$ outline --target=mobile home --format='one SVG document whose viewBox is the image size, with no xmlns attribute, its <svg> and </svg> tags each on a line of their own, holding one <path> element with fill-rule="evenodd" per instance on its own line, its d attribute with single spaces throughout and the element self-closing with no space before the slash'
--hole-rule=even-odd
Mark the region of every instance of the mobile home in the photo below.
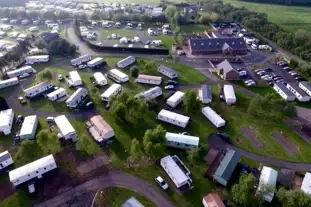
<svg viewBox="0 0 311 207">
<path fill-rule="evenodd" d="M 207 106 L 207 107 L 202 108 L 202 113 L 214 126 L 218 128 L 221 127 L 225 126 L 226 122 L 226 121 L 222 119 L 222 117 L 217 114 L 214 110 Z"/>
<path fill-rule="evenodd" d="M 17 77 L 13 77 L 15 78 L 11 78 L 6 80 L 1 80 L 0 83 L 0 89 L 12 86 L 19 84 L 19 81 Z"/>
<path fill-rule="evenodd" d="M 121 90 L 121 85 L 119 84 L 112 84 L 102 95 L 101 93 L 101 97 L 102 101 L 104 101 L 108 102 L 111 97 L 117 95 Z"/>
<path fill-rule="evenodd" d="M 55 101 L 63 97 L 67 96 L 67 94 L 66 89 L 62 88 L 60 88 L 56 90 L 48 94 L 47 93 L 47 98 L 51 101 Z"/>
<path fill-rule="evenodd" d="M 39 55 L 37 56 L 30 56 L 26 57 L 26 62 L 30 64 L 39 63 L 45 63 L 49 61 L 49 55 Z"/>
<path fill-rule="evenodd" d="M 9 152 L 7 151 L 3 151 L 5 152 L 0 153 L 0 170 L 1 170 L 13 164 L 14 163 L 12 158 Z"/>
<path fill-rule="evenodd" d="M 184 98 L 185 93 L 180 91 L 176 91 L 172 96 L 168 98 L 166 102 L 169 106 L 174 108 L 182 102 Z"/>
<path fill-rule="evenodd" d="M 87 66 L 91 68 L 102 65 L 105 61 L 104 60 L 103 58 L 98 57 L 92 60 L 87 63 Z"/>
<path fill-rule="evenodd" d="M 148 90 L 140 93 L 135 96 L 137 98 L 141 98 L 147 101 L 158 97 L 162 95 L 162 91 L 160 87 L 156 86 L 156 87 L 151 88 Z"/>
<path fill-rule="evenodd" d="M 303 81 L 304 82 L 299 82 L 299 87 L 310 96 L 311 96 L 311 84 L 309 82 Z"/>
<path fill-rule="evenodd" d="M 34 27 L 30 27 L 28 30 L 31 32 L 34 32 L 39 31 L 39 28 L 36 26 L 32 26 Z"/>
<path fill-rule="evenodd" d="M 158 72 L 159 72 L 164 75 L 170 78 L 171 79 L 177 78 L 177 72 L 174 70 L 166 66 L 162 65 L 158 66 Z"/>
<path fill-rule="evenodd" d="M 135 78 L 135 82 L 138 83 L 143 83 L 155 85 L 160 85 L 162 81 L 162 77 L 158 76 L 154 76 L 141 74 L 139 75 L 138 76 L 136 80 Z"/>
<path fill-rule="evenodd" d="M 294 101 L 296 97 L 295 96 L 284 84 L 280 83 L 275 83 L 273 87 L 273 88 L 284 100 L 289 101 Z"/>
<path fill-rule="evenodd" d="M 34 139 L 35 137 L 36 132 L 38 124 L 38 119 L 36 115 L 31 115 L 33 116 L 28 116 L 24 119 L 19 135 L 20 139 L 24 140 L 29 139 Z"/>
<path fill-rule="evenodd" d="M 311 97 L 304 91 L 295 83 L 288 83 L 286 87 L 295 95 L 298 100 L 298 101 L 302 102 L 306 102 L 310 101 L 310 99 Z"/>
<path fill-rule="evenodd" d="M 190 120 L 190 117 L 189 117 L 173 112 L 163 109 L 158 113 L 157 119 L 174 125 L 184 128 L 187 126 Z"/>
<path fill-rule="evenodd" d="M 67 82 L 69 86 L 70 87 L 74 87 L 81 86 L 83 83 L 81 78 L 78 72 L 76 71 L 72 71 L 70 72 L 69 73 L 69 80 L 68 78 Z"/>
<path fill-rule="evenodd" d="M 76 90 L 66 101 L 66 103 L 67 107 L 72 108 L 77 108 L 81 102 L 85 99 L 86 96 L 87 98 L 88 92 L 85 88 L 80 88 Z"/>
<path fill-rule="evenodd" d="M 127 67 L 132 64 L 135 63 L 136 59 L 134 58 L 136 57 L 130 56 L 126 58 L 121 60 L 117 63 L 117 67 L 119 68 L 123 68 L 122 69 L 126 67 Z"/>
<path fill-rule="evenodd" d="M 278 172 L 272 168 L 264 166 L 261 171 L 257 192 L 263 191 L 267 191 L 264 188 L 267 186 L 269 186 L 269 191 L 263 193 L 263 197 L 266 202 L 272 202 L 272 201 L 274 197 L 274 193 L 276 186 Z"/>
<path fill-rule="evenodd" d="M 100 72 L 97 72 L 93 74 L 93 77 L 95 81 L 96 85 L 101 86 L 107 85 L 107 83 L 108 85 L 107 80 L 104 75 Z"/>
<path fill-rule="evenodd" d="M 200 101 L 204 104 L 208 104 L 212 102 L 212 95 L 211 86 L 206 84 L 203 84 L 199 90 L 198 94 Z"/>
<path fill-rule="evenodd" d="M 91 60 L 91 56 L 87 55 L 82 55 L 84 56 L 81 56 L 77 58 L 71 60 L 71 64 L 74 66 L 77 66 L 83 64 L 81 63 L 85 63 Z"/>
<path fill-rule="evenodd" d="M 115 79 L 120 82 L 123 83 L 127 82 L 129 79 L 128 75 L 127 75 L 116 69 L 111 69 L 108 74 L 110 76 L 114 79 Z"/>
<path fill-rule="evenodd" d="M 104 144 L 108 144 L 113 142 L 114 140 L 114 135 L 115 137 L 114 131 L 110 125 L 104 120 L 102 116 L 98 115 L 95 115 L 88 120 L 86 124 L 89 132 L 96 142 L 96 143 L 101 145 Z"/>
<path fill-rule="evenodd" d="M 7 76 L 10 78 L 12 78 L 20 76 L 26 73 L 30 74 L 34 72 L 34 69 L 30 66 L 24 66 L 18 69 L 7 72 Z"/>
<path fill-rule="evenodd" d="M 46 93 L 52 90 L 54 86 L 52 83 L 48 82 L 42 82 L 40 83 L 35 85 L 31 87 L 24 90 L 23 92 L 24 92 L 26 97 L 29 98 L 33 98 L 44 93 Z"/>
<path fill-rule="evenodd" d="M 38 178 L 38 179 L 42 178 L 42 175 L 52 170 L 57 168 L 57 166 L 54 158 L 52 154 L 47 156 L 39 159 L 35 161 L 20 167 L 9 172 L 9 176 L 10 180 L 14 186 L 17 186 L 34 178 Z"/>
<path fill-rule="evenodd" d="M 76 132 L 69 121 L 65 115 L 61 115 L 59 116 L 54 118 L 55 123 L 59 130 L 58 138 L 66 140 L 70 140 L 74 142 L 76 142 L 77 141 Z"/>
<path fill-rule="evenodd" d="M 0 134 L 9 135 L 11 132 L 14 116 L 14 111 L 12 109 L 8 109 L 0 112 Z"/>
<path fill-rule="evenodd" d="M 176 148 L 185 149 L 189 149 L 198 148 L 199 144 L 199 137 L 191 136 L 183 134 L 180 134 L 167 132 L 165 135 L 166 143 L 167 146 Z"/>
<path fill-rule="evenodd" d="M 224 91 L 224 96 L 225 102 L 229 105 L 235 104 L 236 102 L 236 98 L 233 86 L 231 85 L 224 85 L 223 89 Z"/>
</svg>

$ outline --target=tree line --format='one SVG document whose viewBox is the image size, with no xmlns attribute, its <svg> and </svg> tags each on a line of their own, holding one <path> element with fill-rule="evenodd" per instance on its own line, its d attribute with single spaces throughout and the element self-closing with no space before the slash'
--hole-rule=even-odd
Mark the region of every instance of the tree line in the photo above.
<svg viewBox="0 0 311 207">
<path fill-rule="evenodd" d="M 242 1 L 251 2 L 262 3 L 279 4 L 286 5 L 290 5 L 307 6 L 311 6 L 311 0 L 239 0 Z"/>
</svg>

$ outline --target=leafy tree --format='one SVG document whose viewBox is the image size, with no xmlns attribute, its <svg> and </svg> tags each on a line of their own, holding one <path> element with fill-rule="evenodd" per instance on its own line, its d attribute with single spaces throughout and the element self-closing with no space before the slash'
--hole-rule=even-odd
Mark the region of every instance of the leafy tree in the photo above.
<svg viewBox="0 0 311 207">
<path fill-rule="evenodd" d="M 145 142 L 144 147 L 145 153 L 150 156 L 152 155 L 153 150 L 153 146 L 151 141 L 150 141 L 146 143 Z"/>
<path fill-rule="evenodd" d="M 197 99 L 197 95 L 194 90 L 189 90 L 185 93 L 185 97 L 183 102 L 184 104 L 185 109 L 187 113 L 192 113 L 196 111 L 199 107 L 199 103 Z"/>
<path fill-rule="evenodd" d="M 198 160 L 199 156 L 199 150 L 198 148 L 194 148 L 192 149 L 187 151 L 187 158 L 189 162 L 193 163 Z"/>
<path fill-rule="evenodd" d="M 130 72 L 133 78 L 134 76 L 136 78 L 138 76 L 139 72 L 139 70 L 137 66 L 133 66 L 130 68 Z"/>
<path fill-rule="evenodd" d="M 121 122 L 125 122 L 127 121 L 126 119 L 127 107 L 122 103 L 117 102 L 117 103 L 112 104 L 112 105 L 109 111 L 114 117 L 116 117 L 117 120 Z"/>
<path fill-rule="evenodd" d="M 164 12 L 165 16 L 169 19 L 175 17 L 173 16 L 177 13 L 177 9 L 176 6 L 170 5 L 168 5 L 165 10 Z"/>
<path fill-rule="evenodd" d="M 295 117 L 297 113 L 296 108 L 294 103 L 287 103 L 283 110 L 283 112 L 286 116 L 291 117 Z"/>
<path fill-rule="evenodd" d="M 55 14 L 55 18 L 59 20 L 64 20 L 69 18 L 70 16 L 69 12 L 62 10 L 57 10 L 53 13 Z"/>
<path fill-rule="evenodd" d="M 131 143 L 131 155 L 138 158 L 140 155 L 140 145 L 139 141 L 135 138 L 134 138 Z"/>
<path fill-rule="evenodd" d="M 33 161 L 43 156 L 43 152 L 39 145 L 33 140 L 24 140 L 21 144 L 15 156 L 16 163 L 23 164 L 25 164 Z"/>
<path fill-rule="evenodd" d="M 48 49 L 51 54 L 58 55 L 71 55 L 75 54 L 76 50 L 76 49 L 75 45 L 71 45 L 67 40 L 60 38 L 59 39 L 53 40 L 48 44 Z"/>
<path fill-rule="evenodd" d="M 48 81 L 52 80 L 53 76 L 50 70 L 46 70 L 48 71 L 44 71 L 41 75 L 41 79 L 48 80 L 50 80 Z"/>
<path fill-rule="evenodd" d="M 163 145 L 165 144 L 165 134 L 166 132 L 161 125 L 156 125 L 158 126 L 154 129 L 148 129 L 145 133 L 144 137 L 143 138 L 143 143 L 144 149 L 147 155 L 151 156 L 157 159 L 158 158 L 163 155 L 164 151 Z"/>
<path fill-rule="evenodd" d="M 46 129 L 41 131 L 40 131 L 37 136 L 37 142 L 40 147 L 44 153 L 45 154 L 52 154 L 58 152 L 60 152 L 62 148 L 60 144 L 59 145 L 59 140 L 56 134 L 50 134 L 48 130 Z"/>
<path fill-rule="evenodd" d="M 247 110 L 247 113 L 254 116 L 258 116 L 258 111 L 259 113 L 258 109 L 261 108 L 262 102 L 262 98 L 258 95 L 257 95 L 253 98 L 252 98 Z"/>
<path fill-rule="evenodd" d="M 186 40 L 185 39 L 182 35 L 179 34 L 177 37 L 177 41 L 179 45 L 183 46 L 184 45 Z"/>
<path fill-rule="evenodd" d="M 277 193 L 276 195 L 278 199 L 283 205 L 285 207 L 309 207 L 311 202 L 311 197 L 299 189 L 293 189 L 287 190 L 284 188 L 280 188 Z"/>
</svg>

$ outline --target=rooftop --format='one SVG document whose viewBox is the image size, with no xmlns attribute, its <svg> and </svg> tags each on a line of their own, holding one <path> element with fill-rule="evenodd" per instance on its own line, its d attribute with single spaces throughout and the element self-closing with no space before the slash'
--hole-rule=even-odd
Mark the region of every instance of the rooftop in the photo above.
<svg viewBox="0 0 311 207">
<path fill-rule="evenodd" d="M 0 153 L 0 163 L 4 162 L 5 161 L 10 158 L 11 158 L 10 153 L 7 151 L 3 151 L 5 152 Z"/>
<path fill-rule="evenodd" d="M 189 121 L 190 119 L 189 117 L 173 112 L 163 109 L 159 112 L 159 114 L 157 115 L 167 117 L 168 119 L 177 120 L 181 122 L 185 122 L 184 123 Z"/>
<path fill-rule="evenodd" d="M 141 204 L 138 200 L 133 197 L 131 197 L 122 204 L 122 207 L 143 207 L 145 206 Z"/>
<path fill-rule="evenodd" d="M 154 76 L 150 75 L 140 74 L 140 76 L 139 74 L 137 78 L 140 79 L 146 79 L 160 81 L 162 80 L 162 77 L 158 76 Z"/>
<path fill-rule="evenodd" d="M 165 135 L 165 137 L 167 141 L 171 141 L 181 143 L 190 145 L 194 146 L 198 146 L 199 144 L 199 137 L 192 136 L 180 134 L 167 132 Z"/>
<path fill-rule="evenodd" d="M 0 112 L 0 127 L 5 127 L 9 125 L 10 123 L 11 116 L 14 116 L 14 113 L 12 109 L 6 109 L 8 110 L 4 110 Z"/>
<path fill-rule="evenodd" d="M 56 116 L 54 120 L 62 135 L 64 136 L 70 133 L 75 132 L 74 128 L 73 127 L 65 115 L 61 115 L 57 117 Z"/>
<path fill-rule="evenodd" d="M 234 170 L 240 159 L 240 154 L 233 150 L 228 150 L 225 155 L 214 174 L 215 175 L 221 177 L 222 177 L 228 181 L 230 178 Z"/>
<path fill-rule="evenodd" d="M 288 96 L 294 96 L 294 95 L 284 84 L 280 83 L 275 83 L 275 87 L 276 86 L 281 90 Z"/>
<path fill-rule="evenodd" d="M 89 120 L 92 125 L 89 130 L 94 139 L 101 142 L 102 141 L 106 138 L 106 134 L 111 133 L 109 132 L 113 131 L 112 127 L 104 120 L 102 116 L 98 115 L 91 117 L 90 120 Z M 109 136 L 108 138 L 110 138 Z"/>
<path fill-rule="evenodd" d="M 37 116 L 35 115 L 31 115 L 33 116 L 29 116 L 25 117 L 25 118 L 22 125 L 20 132 L 20 136 L 25 135 L 31 134 L 33 132 L 33 128 L 34 126 L 37 122 Z"/>
<path fill-rule="evenodd" d="M 220 197 L 218 193 L 211 193 L 203 197 L 203 199 L 207 205 L 209 207 L 225 207 L 224 203 L 223 203 L 221 198 Z"/>
<path fill-rule="evenodd" d="M 247 47 L 243 38 L 206 38 L 202 39 L 196 38 L 191 38 L 189 41 L 192 50 L 197 51 L 216 51 L 214 50 L 222 51 L 225 44 L 226 48 L 230 47 L 234 50 L 247 50 Z"/>
<path fill-rule="evenodd" d="M 158 70 L 161 69 L 159 70 L 164 70 L 169 73 L 173 74 L 177 74 L 177 72 L 171 68 L 168 67 L 163 65 L 159 65 L 161 66 L 158 66 Z"/>
</svg>

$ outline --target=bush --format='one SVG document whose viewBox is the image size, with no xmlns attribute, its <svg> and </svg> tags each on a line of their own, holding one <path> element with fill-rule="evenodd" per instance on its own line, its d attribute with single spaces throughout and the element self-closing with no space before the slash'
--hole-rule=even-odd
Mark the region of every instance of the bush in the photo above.
<svg viewBox="0 0 311 207">
<path fill-rule="evenodd" d="M 137 66 L 133 66 L 130 68 L 130 72 L 133 78 L 134 76 L 136 78 L 138 76 L 139 70 Z"/>
</svg>

